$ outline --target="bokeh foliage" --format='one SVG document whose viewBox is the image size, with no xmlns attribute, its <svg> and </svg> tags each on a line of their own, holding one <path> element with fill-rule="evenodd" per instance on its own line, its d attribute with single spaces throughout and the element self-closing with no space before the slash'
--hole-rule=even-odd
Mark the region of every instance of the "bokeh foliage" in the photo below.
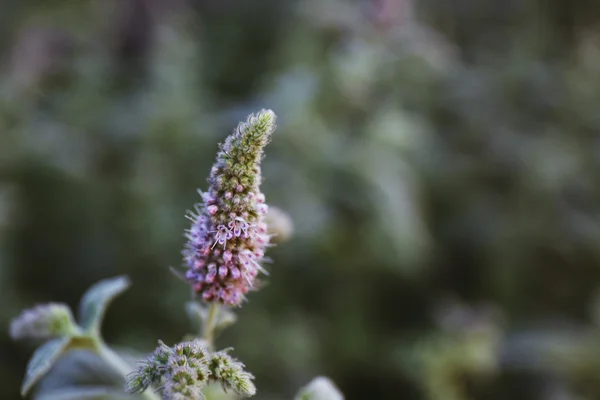
<svg viewBox="0 0 600 400">
<path fill-rule="evenodd" d="M 597 292 L 600 274 L 600 3 L 588 1 L 399 0 L 195 1 L 140 0 L 0 0 L 0 282 L 2 327 L 24 307 L 53 300 L 75 305 L 82 292 L 96 280 L 121 274 L 129 275 L 134 285 L 108 312 L 104 332 L 109 342 L 149 352 L 158 338 L 173 344 L 191 329 L 183 308 L 190 292 L 167 271 L 179 263 L 185 210 L 198 200 L 195 187 L 203 187 L 219 141 L 249 113 L 267 106 L 279 115 L 279 129 L 266 153 L 263 187 L 269 202 L 287 211 L 295 222 L 294 240 L 273 249 L 270 283 L 240 310 L 238 323 L 222 339 L 256 376 L 260 399 L 289 398 L 315 375 L 329 375 L 350 399 L 595 399 L 600 397 Z M 15 399 L 30 347 L 10 342 L 5 328 L 0 334 L 0 398 Z"/>
</svg>

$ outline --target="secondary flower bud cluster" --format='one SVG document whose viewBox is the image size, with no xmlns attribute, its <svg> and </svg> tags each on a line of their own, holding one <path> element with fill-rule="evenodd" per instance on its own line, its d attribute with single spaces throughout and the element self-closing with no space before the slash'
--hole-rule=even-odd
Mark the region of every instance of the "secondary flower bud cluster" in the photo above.
<svg viewBox="0 0 600 400">
<path fill-rule="evenodd" d="M 255 286 L 255 279 L 259 271 L 265 273 L 261 265 L 264 260 L 264 252 L 270 240 L 265 219 L 268 211 L 264 196 L 260 191 L 261 176 L 260 163 L 263 153 L 263 149 L 268 142 L 275 128 L 275 114 L 269 110 L 262 110 L 239 125 L 223 144 L 211 171 L 208 192 L 200 192 L 202 200 L 188 216 L 192 223 L 191 227 L 186 233 L 188 240 L 183 255 L 187 269 L 186 278 L 193 286 L 195 292 L 208 302 L 216 302 L 229 305 L 239 305 L 244 299 L 247 292 Z"/>
<path fill-rule="evenodd" d="M 10 334 L 13 339 L 47 339 L 70 334 L 75 332 L 77 328 L 73 320 L 72 313 L 67 305 L 59 303 L 50 303 L 48 304 L 40 305 L 22 312 L 20 316 L 16 318 L 11 322 L 10 329 Z"/>
<path fill-rule="evenodd" d="M 158 347 L 142 365 L 127 378 L 126 391 L 132 393 L 141 393 L 152 385 L 160 389 L 162 396 L 165 400 L 198 400 L 203 398 L 202 390 L 212 381 L 221 383 L 224 389 L 230 389 L 242 397 L 248 397 L 255 394 L 256 388 L 252 382 L 253 376 L 244 370 L 244 365 L 230 356 L 224 351 L 213 353 L 208 352 L 199 340 L 196 340 L 177 344 L 171 348 L 160 342 Z"/>
</svg>

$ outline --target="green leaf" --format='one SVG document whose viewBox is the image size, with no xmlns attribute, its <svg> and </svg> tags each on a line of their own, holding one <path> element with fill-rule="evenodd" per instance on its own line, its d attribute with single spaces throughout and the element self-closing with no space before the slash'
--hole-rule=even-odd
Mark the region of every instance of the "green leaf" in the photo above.
<svg viewBox="0 0 600 400">
<path fill-rule="evenodd" d="M 130 286 L 130 282 L 128 278 L 124 276 L 118 277 L 101 281 L 92 286 L 84 295 L 80 304 L 79 314 L 80 324 L 87 332 L 99 334 L 101 323 L 107 307 L 111 300 L 124 291 Z"/>
<path fill-rule="evenodd" d="M 25 396 L 30 389 L 46 374 L 61 355 L 65 352 L 72 338 L 66 337 L 64 338 L 58 338 L 47 342 L 35 351 L 27 366 L 26 374 L 21 387 L 21 395 Z"/>
<path fill-rule="evenodd" d="M 124 393 L 114 388 L 86 386 L 88 387 L 73 387 L 45 392 L 35 397 L 35 400 L 111 400 L 115 399 L 122 400 L 135 399 L 135 397 Z"/>
<path fill-rule="evenodd" d="M 63 355 L 48 373 L 36 386 L 36 393 L 35 400 L 48 393 L 55 394 L 63 390 L 71 389 L 94 388 L 102 388 L 106 390 L 112 390 L 124 394 L 123 386 L 123 375 L 116 371 L 109 365 L 94 351 L 86 350 L 71 351 L 72 343 L 67 353 Z M 136 367 L 137 361 L 145 358 L 146 354 L 134 352 L 129 349 L 125 351 L 118 351 L 119 356 L 123 358 L 131 367 L 132 372 Z"/>
</svg>

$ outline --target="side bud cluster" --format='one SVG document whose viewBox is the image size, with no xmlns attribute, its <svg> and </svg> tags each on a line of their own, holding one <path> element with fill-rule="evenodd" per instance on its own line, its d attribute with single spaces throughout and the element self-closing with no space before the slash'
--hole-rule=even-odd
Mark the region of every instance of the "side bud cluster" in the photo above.
<svg viewBox="0 0 600 400">
<path fill-rule="evenodd" d="M 226 389 L 231 389 L 237 394 L 243 397 L 248 397 L 254 395 L 256 390 L 252 381 L 254 377 L 243 369 L 244 365 L 224 352 L 211 353 L 203 347 L 202 342 L 197 340 L 177 344 L 171 348 L 160 342 L 158 347 L 140 367 L 129 376 L 126 385 L 126 391 L 130 393 L 140 393 L 152 386 L 159 387 L 165 400 L 198 400 L 203 398 L 202 390 L 211 382 L 218 382 Z"/>
<path fill-rule="evenodd" d="M 234 359 L 226 353 L 228 351 L 220 351 L 212 355 L 211 358 L 210 368 L 213 378 L 221 382 L 224 388 L 233 390 L 236 393 L 243 396 L 251 396 L 255 394 L 256 389 L 252 381 L 254 377 L 252 374 L 244 370 L 244 364 Z"/>
<path fill-rule="evenodd" d="M 11 322 L 10 329 L 10 334 L 13 339 L 48 339 L 72 334 L 77 331 L 77 327 L 73 319 L 71 311 L 67 305 L 59 303 L 50 303 L 48 304 L 40 305 L 22 312 L 20 316 L 16 318 Z"/>
<path fill-rule="evenodd" d="M 259 271 L 265 273 L 262 267 L 265 250 L 270 240 L 265 219 L 268 211 L 264 196 L 260 191 L 261 176 L 260 163 L 263 153 L 263 149 L 268 142 L 275 128 L 275 114 L 269 110 L 262 110 L 239 125 L 222 146 L 210 175 L 208 193 L 200 192 L 203 201 L 195 206 L 195 212 L 189 212 L 188 217 L 192 222 L 192 226 L 186 233 L 188 241 L 183 254 L 187 269 L 186 278 L 193 286 L 194 290 L 203 300 L 235 306 L 243 301 L 247 292 L 255 286 L 255 279 Z"/>
</svg>

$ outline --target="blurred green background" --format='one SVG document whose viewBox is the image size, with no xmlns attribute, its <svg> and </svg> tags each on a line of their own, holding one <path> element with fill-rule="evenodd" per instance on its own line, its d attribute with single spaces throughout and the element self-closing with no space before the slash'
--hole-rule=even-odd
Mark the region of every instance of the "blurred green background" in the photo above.
<svg viewBox="0 0 600 400">
<path fill-rule="evenodd" d="M 268 203 L 287 211 L 294 221 L 295 237 L 269 252 L 273 261 L 268 287 L 250 296 L 235 325 L 218 340 L 218 347 L 235 346 L 235 353 L 257 377 L 258 399 L 288 399 L 315 375 L 330 375 L 349 399 L 465 400 L 470 399 L 600 399 L 600 108 L 600 2 L 589 0 L 294 0 L 0 0 L 0 365 L 0 399 L 15 399 L 32 346 L 8 339 L 8 323 L 24 307 L 57 300 L 75 307 L 85 288 L 100 279 L 126 273 L 134 284 L 109 310 L 103 332 L 110 343 L 150 352 L 159 338 L 172 345 L 191 329 L 183 306 L 190 293 L 167 269 L 180 263 L 186 210 L 199 200 L 195 188 L 203 188 L 219 142 L 248 114 L 266 106 L 279 114 L 279 128 L 266 152 L 263 187 Z"/>
</svg>

